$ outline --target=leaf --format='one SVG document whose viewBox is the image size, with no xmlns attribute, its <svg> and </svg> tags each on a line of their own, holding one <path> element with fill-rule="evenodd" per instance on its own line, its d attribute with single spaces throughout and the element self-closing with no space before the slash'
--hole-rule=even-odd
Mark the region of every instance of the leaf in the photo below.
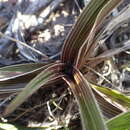
<svg viewBox="0 0 130 130">
<path fill-rule="evenodd" d="M 112 120 L 107 121 L 107 125 L 109 129 L 110 130 L 130 130 L 130 111 L 128 111 L 128 112 L 120 114 L 121 115 L 117 116 L 116 117 L 111 119 Z"/>
<path fill-rule="evenodd" d="M 0 68 L 0 81 L 6 81 L 12 79 L 18 78 L 18 77 L 22 78 L 21 77 L 26 75 L 26 76 L 33 73 L 37 73 L 42 71 L 43 70 L 48 67 L 48 64 L 46 63 L 28 63 L 30 64 L 26 64 L 14 65 Z"/>
<path fill-rule="evenodd" d="M 5 98 L 14 93 L 19 92 L 25 87 L 28 82 L 29 84 L 29 81 L 33 79 L 37 74 L 36 72 L 38 71 L 34 72 L 30 74 L 24 75 L 13 79 L 13 78 L 10 80 L 8 80 L 0 81 L 0 99 Z"/>
<path fill-rule="evenodd" d="M 78 53 L 80 48 L 83 44 L 84 42 L 87 38 L 92 28 L 98 14 L 102 8 L 109 0 L 91 0 L 88 5 L 84 8 L 83 12 L 82 12 L 77 21 L 73 27 L 67 38 L 65 42 L 62 50 L 62 54 L 61 58 L 62 62 L 68 64 L 68 65 L 73 64 L 76 57 L 77 57 L 77 53 Z"/>
<path fill-rule="evenodd" d="M 51 128 L 50 126 L 46 127 L 25 127 L 17 124 L 13 124 L 0 122 L 0 130 L 44 130 L 48 128 L 48 129 Z"/>
<path fill-rule="evenodd" d="M 102 6 L 102 7 L 96 18 L 96 20 L 92 28 L 90 33 L 89 33 L 88 37 L 84 42 L 81 48 L 80 49 L 78 56 L 75 62 L 77 68 L 79 68 L 85 63 L 86 59 L 89 59 L 87 58 L 91 57 L 98 42 L 97 43 L 97 39 L 96 35 L 97 37 L 96 33 L 97 35 L 100 31 L 103 25 L 104 20 L 107 15 L 108 17 L 108 15 L 112 10 L 113 8 L 119 4 L 122 0 L 108 0 L 104 6 Z"/>
<path fill-rule="evenodd" d="M 99 86 L 92 84 L 91 85 L 91 86 L 100 92 L 104 94 L 113 101 L 117 102 L 118 103 L 124 107 L 126 107 L 130 108 L 130 98 L 117 91 L 112 89 Z"/>
<path fill-rule="evenodd" d="M 94 89 L 92 89 L 97 101 L 98 101 L 98 105 L 99 104 L 103 114 L 105 117 L 106 118 L 108 119 L 114 117 L 123 112 L 123 110 L 118 107 L 114 104 L 108 100 L 105 100 L 107 99 L 100 94 L 102 93 L 100 93 Z"/>
<path fill-rule="evenodd" d="M 91 89 L 88 83 L 81 73 L 76 69 L 74 71 L 74 80 L 71 80 L 67 79 L 69 78 L 63 79 L 67 82 L 76 98 L 78 103 L 81 117 L 83 129 L 86 130 L 105 130 L 108 128 L 106 127 L 104 122 L 99 108 L 95 98 Z"/>
<path fill-rule="evenodd" d="M 19 78 L 5 81 L 1 81 L 0 84 L 0 99 L 4 99 L 9 97 L 11 94 L 19 92 L 22 90 L 23 90 L 23 89 L 29 81 L 35 77 L 37 75 L 32 74 L 34 75 L 30 75 L 27 77 L 25 76 L 24 78 L 24 76 Z"/>
<path fill-rule="evenodd" d="M 26 72 L 31 71 L 38 68 L 43 66 L 44 65 L 46 64 L 44 63 L 27 63 L 25 64 L 21 64 L 8 66 L 0 68 L 0 71 L 15 71 Z"/>
<path fill-rule="evenodd" d="M 36 130 L 36 128 L 28 128 L 14 124 L 4 123 L 0 123 L 0 130 Z"/>
<path fill-rule="evenodd" d="M 59 63 L 56 64 L 47 68 L 38 75 L 32 80 L 30 81 L 24 89 L 11 103 L 6 109 L 4 113 L 4 115 L 6 115 L 12 112 L 20 105 L 31 95 L 35 92 L 41 87 L 44 85 L 48 84 L 47 83 L 52 81 L 58 78 L 63 76 L 64 75 L 59 72 L 62 68 L 63 65 Z"/>
<path fill-rule="evenodd" d="M 128 5 L 126 9 L 126 7 L 120 12 L 119 12 L 118 16 L 114 17 L 108 24 L 105 28 L 101 36 L 100 35 L 100 39 L 104 40 L 103 41 L 103 42 L 107 40 L 112 34 L 115 30 L 116 30 L 122 25 L 126 23 L 130 20 L 130 5 Z"/>
<path fill-rule="evenodd" d="M 130 18 L 130 6 L 126 6 L 128 7 L 124 9 L 119 13 L 119 15 L 113 18 L 108 24 L 103 31 L 98 37 L 99 41 L 100 39 L 103 44 L 104 44 L 104 43 L 114 32 L 114 31 L 124 24 L 128 22 Z M 120 52 L 128 50 L 127 49 L 127 45 L 125 44 L 129 44 L 127 40 L 126 43 L 124 43 L 126 47 L 124 47 L 112 49 L 109 51 L 107 51 L 103 53 L 100 56 L 102 57 L 98 57 L 98 56 L 93 58 L 89 58 L 90 61 L 87 61 L 91 63 L 87 63 L 91 65 L 94 63 L 100 63 L 110 57 L 114 56 L 115 54 L 119 54 Z M 89 50 L 90 52 L 92 51 L 90 50 Z M 128 46 L 129 48 L 129 45 Z"/>
<path fill-rule="evenodd" d="M 26 85 L 32 78 L 30 77 L 28 78 L 24 78 L 17 80 L 15 80 L 11 81 L 13 80 L 10 81 L 0 82 L 0 99 L 3 99 L 14 93 L 19 92 L 22 90 L 23 90 L 23 89 Z"/>
<path fill-rule="evenodd" d="M 1 76 L 0 81 L 0 99 L 3 99 L 14 93 L 19 92 L 25 87 L 27 83 L 31 80 L 39 73 L 45 69 L 49 66 L 53 64 L 39 63 L 28 63 L 30 64 L 26 64 L 14 65 L 0 68 L 0 74 L 1 72 L 0 78 Z M 18 72 L 20 73 L 15 73 Z"/>
<path fill-rule="evenodd" d="M 130 49 L 130 43 L 129 45 L 130 41 L 129 39 L 126 43 L 125 41 L 125 45 L 121 47 L 117 48 L 111 49 L 103 53 L 98 56 L 93 58 L 89 58 L 88 60 L 99 60 L 104 59 L 104 60 L 109 58 L 120 53 L 129 49 Z"/>
</svg>

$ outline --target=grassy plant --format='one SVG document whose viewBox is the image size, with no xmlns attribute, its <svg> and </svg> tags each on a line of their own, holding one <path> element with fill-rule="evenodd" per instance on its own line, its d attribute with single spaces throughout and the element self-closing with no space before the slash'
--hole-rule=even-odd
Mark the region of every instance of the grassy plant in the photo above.
<svg viewBox="0 0 130 130">
<path fill-rule="evenodd" d="M 112 98 L 120 104 L 125 105 L 121 103 L 123 102 L 118 102 L 120 97 L 124 101 L 127 106 L 129 105 L 129 99 L 126 97 L 113 92 L 111 93 L 109 89 L 107 90 L 93 85 L 89 83 L 88 78 L 85 78 L 84 74 L 87 70 L 84 70 L 84 65 L 89 62 L 90 58 L 91 59 L 96 62 L 99 57 L 95 58 L 95 48 L 98 42 L 98 36 L 100 36 L 105 18 L 109 14 L 113 8 L 119 4 L 123 0 L 92 0 L 84 9 L 69 34 L 63 46 L 60 61 L 46 64 L 42 63 L 37 64 L 19 65 L 1 68 L 0 72 L 1 75 L 0 80 L 1 81 L 0 86 L 7 87 L 11 85 L 17 85 L 25 80 L 25 84 L 21 85 L 23 86 L 27 84 L 24 88 L 22 92 L 21 91 L 12 102 L 7 107 L 3 113 L 4 116 L 8 115 L 11 113 L 27 99 L 31 95 L 35 92 L 41 87 L 47 87 L 53 83 L 58 82 L 62 80 L 66 82 L 66 85 L 68 85 L 72 91 L 76 99 L 78 104 L 82 122 L 82 126 L 84 130 L 107 130 L 108 128 L 104 120 L 97 101 L 98 101 L 102 108 L 105 113 L 111 112 L 111 114 L 118 114 L 123 111 L 116 106 L 112 105 L 109 101 L 104 99 L 97 91 L 99 91 Z M 24 77 L 28 77 L 29 80 L 32 79 L 27 85 L 28 80 Z M 115 113 L 111 111 L 111 108 L 115 110 Z M 96 64 L 94 62 L 91 66 Z M 88 72 L 86 75 L 89 77 Z M 103 58 L 100 55 L 99 58 Z M 11 82 L 13 78 L 13 83 Z M 103 108 L 107 107 L 107 109 Z"/>
</svg>

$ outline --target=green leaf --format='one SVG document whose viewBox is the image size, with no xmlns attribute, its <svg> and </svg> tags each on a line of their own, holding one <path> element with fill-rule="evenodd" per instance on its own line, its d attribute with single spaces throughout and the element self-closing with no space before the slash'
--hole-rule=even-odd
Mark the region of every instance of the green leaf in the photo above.
<svg viewBox="0 0 130 130">
<path fill-rule="evenodd" d="M 16 97 L 6 109 L 4 113 L 4 115 L 6 115 L 12 112 L 20 105 L 31 95 L 35 92 L 41 87 L 44 85 L 47 85 L 45 84 L 49 83 L 54 80 L 54 81 L 58 78 L 63 76 L 63 74 L 60 74 L 60 70 L 62 69 L 63 64 L 58 63 L 54 65 L 49 67 L 43 71 L 32 80 L 30 81 L 32 82 L 29 82 L 22 92 Z"/>
<path fill-rule="evenodd" d="M 16 65 L 5 67 L 0 68 L 0 72 L 2 72 L 0 80 L 0 99 L 3 99 L 14 93 L 19 92 L 25 87 L 27 83 L 31 80 L 39 73 L 48 67 L 54 64 L 52 63 L 48 64 L 44 63 L 30 63 L 32 64 L 28 63 L 30 64 L 24 64 Z M 11 73 L 13 73 L 17 72 L 17 71 L 21 73 L 15 74 L 17 75 L 12 75 Z M 10 76 L 9 73 L 11 74 Z"/>
<path fill-rule="evenodd" d="M 44 63 L 27 63 L 25 64 L 21 64 L 8 66 L 0 68 L 0 71 L 10 71 L 15 72 L 13 71 L 27 72 L 31 71 L 43 66 L 44 65 L 46 64 Z"/>
<path fill-rule="evenodd" d="M 107 128 L 102 117 L 102 115 L 101 113 L 98 105 L 91 89 L 88 83 L 81 73 L 76 69 L 74 71 L 74 78 L 73 80 L 69 80 L 67 77 L 65 80 L 67 82 L 76 98 L 78 103 L 81 117 L 83 129 L 86 130 L 107 130 Z"/>
<path fill-rule="evenodd" d="M 111 119 L 112 120 L 107 121 L 107 125 L 109 129 L 110 130 L 130 130 L 130 111 L 128 111 L 128 112 L 120 114 L 121 115 L 117 116 L 116 117 Z"/>
<path fill-rule="evenodd" d="M 130 108 L 130 98 L 117 91 L 112 89 L 99 86 L 92 84 L 91 85 L 92 87 L 96 89 L 100 92 L 104 94 L 113 101 L 114 101 L 125 107 L 126 107 Z"/>
<path fill-rule="evenodd" d="M 38 74 L 36 73 L 31 73 L 33 74 L 18 77 L 10 80 L 1 81 L 0 84 L 0 99 L 4 99 L 10 95 L 14 93 L 20 92 L 22 89 L 23 91 L 23 89 L 26 85 L 26 84 L 30 82 L 30 80 L 31 80 Z"/>
<path fill-rule="evenodd" d="M 51 130 L 51 127 L 50 126 L 46 127 L 26 127 L 16 124 L 12 123 L 14 124 L 8 123 L 6 123 L 0 122 L 0 130 L 44 130 L 48 128 L 49 129 L 50 128 Z"/>
<path fill-rule="evenodd" d="M 4 99 L 10 96 L 11 94 L 19 92 L 23 89 L 30 80 L 36 76 L 37 75 L 31 75 L 27 77 L 25 77 L 27 76 L 16 79 L 9 80 L 0 82 L 0 99 Z"/>
<path fill-rule="evenodd" d="M 0 123 L 0 130 L 36 130 L 36 128 L 28 128 L 14 124 L 4 123 Z"/>
<path fill-rule="evenodd" d="M 0 68 L 0 81 L 5 81 L 19 77 L 31 74 L 35 72 L 39 72 L 43 70 L 43 68 L 46 68 L 42 66 L 48 65 L 45 63 L 28 63 L 30 64 L 26 64 L 14 65 Z"/>
</svg>

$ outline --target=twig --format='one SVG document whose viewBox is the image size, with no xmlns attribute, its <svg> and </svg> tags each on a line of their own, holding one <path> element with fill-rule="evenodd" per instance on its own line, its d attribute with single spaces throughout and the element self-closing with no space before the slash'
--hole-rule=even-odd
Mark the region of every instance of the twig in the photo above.
<svg viewBox="0 0 130 130">
<path fill-rule="evenodd" d="M 38 54 L 42 56 L 46 59 L 48 60 L 50 58 L 44 54 L 36 49 L 30 46 L 25 43 L 15 39 L 2 33 L 3 32 L 0 32 L 0 36 L 4 37 L 16 43 L 18 43 L 30 49 Z"/>
<path fill-rule="evenodd" d="M 51 117 L 55 120 L 56 120 L 54 115 L 53 114 L 51 110 L 50 103 L 51 102 L 47 101 L 47 105 L 48 111 Z"/>
<path fill-rule="evenodd" d="M 4 100 L 0 103 L 0 107 L 1 106 L 11 99 L 12 97 L 16 95 L 17 94 L 13 94 L 8 97 L 4 99 L 6 100 Z"/>
<path fill-rule="evenodd" d="M 87 66 L 85 66 L 86 68 L 90 70 L 94 73 L 101 77 L 102 78 L 106 81 L 113 86 L 113 84 L 106 78 L 101 74 L 93 69 Z"/>
<path fill-rule="evenodd" d="M 27 113 L 32 111 L 47 104 L 45 101 L 44 103 L 36 105 L 33 107 L 26 110 L 20 114 L 15 118 L 11 120 L 8 121 L 13 122 L 17 120 Z M 63 94 L 60 98 L 55 99 L 55 101 L 58 101 L 64 98 L 67 94 Z M 48 100 L 48 102 L 53 102 L 52 98 L 51 100 Z"/>
<path fill-rule="evenodd" d="M 82 8 L 81 10 L 79 3 L 78 4 L 77 0 L 75 0 L 75 4 L 76 4 L 78 8 L 80 13 L 82 12 Z"/>
</svg>

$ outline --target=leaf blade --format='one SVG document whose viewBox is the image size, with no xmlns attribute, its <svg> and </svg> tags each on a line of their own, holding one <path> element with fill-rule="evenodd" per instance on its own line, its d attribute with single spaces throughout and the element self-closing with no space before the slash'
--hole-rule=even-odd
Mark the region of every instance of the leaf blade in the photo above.
<svg viewBox="0 0 130 130">
<path fill-rule="evenodd" d="M 108 121 L 107 120 L 107 125 L 109 129 L 110 130 L 129 130 L 130 128 L 130 111 L 128 111 L 128 112 L 120 114 L 120 115 Z"/>
<path fill-rule="evenodd" d="M 96 20 L 92 28 L 90 33 L 89 34 L 87 38 L 84 42 L 82 46 L 79 51 L 79 53 L 75 61 L 75 64 L 77 68 L 79 68 L 85 63 L 86 59 L 87 59 L 92 56 L 95 48 L 97 44 L 97 40 L 96 35 L 97 34 L 99 33 L 103 24 L 105 17 L 111 12 L 113 8 L 117 6 L 122 0 L 108 0 L 101 9 L 96 18 Z"/>
<path fill-rule="evenodd" d="M 96 85 L 92 84 L 91 85 L 91 86 L 99 91 L 107 96 L 109 97 L 107 98 L 109 98 L 123 106 L 126 107 L 130 108 L 130 98 L 122 94 L 115 90 L 109 88 L 101 87 L 100 85 L 100 87 Z"/>
<path fill-rule="evenodd" d="M 3 81 L 11 80 L 17 78 L 21 78 L 21 77 L 30 75 L 35 74 L 42 71 L 43 70 L 47 67 L 48 67 L 48 65 L 47 63 L 31 63 L 27 64 L 22 64 L 9 66 L 0 68 L 0 82 Z M 49 65 L 52 64 L 54 63 L 50 63 Z"/>
<path fill-rule="evenodd" d="M 106 127 L 102 117 L 101 114 L 100 110 L 94 96 L 90 87 L 89 86 L 89 85 L 86 80 L 80 72 L 76 69 L 74 71 L 74 82 L 73 80 L 65 79 L 63 79 L 67 82 L 76 98 L 79 105 L 81 118 L 83 127 L 84 130 L 107 130 L 107 127 Z"/>
<path fill-rule="evenodd" d="M 61 58 L 62 62 L 68 64 L 72 64 L 74 63 L 74 59 L 77 57 L 77 53 L 82 45 L 83 45 L 84 42 L 88 36 L 95 21 L 96 17 L 97 16 L 99 12 L 102 8 L 109 0 L 91 0 L 87 6 L 85 8 L 79 17 L 77 21 L 73 27 L 66 40 L 63 47 L 62 52 Z"/>
<path fill-rule="evenodd" d="M 58 64 L 60 63 L 56 64 L 47 68 L 47 69 L 43 71 L 38 75 L 30 82 L 27 85 L 24 89 L 11 103 L 5 110 L 4 115 L 7 115 L 12 112 L 20 105 L 25 101 L 23 100 L 25 100 L 36 91 L 42 86 L 48 83 L 49 82 L 51 81 L 49 80 L 55 80 L 55 79 L 63 76 L 63 74 L 60 74 L 59 71 L 62 67 L 61 68 L 62 64 Z"/>
</svg>

